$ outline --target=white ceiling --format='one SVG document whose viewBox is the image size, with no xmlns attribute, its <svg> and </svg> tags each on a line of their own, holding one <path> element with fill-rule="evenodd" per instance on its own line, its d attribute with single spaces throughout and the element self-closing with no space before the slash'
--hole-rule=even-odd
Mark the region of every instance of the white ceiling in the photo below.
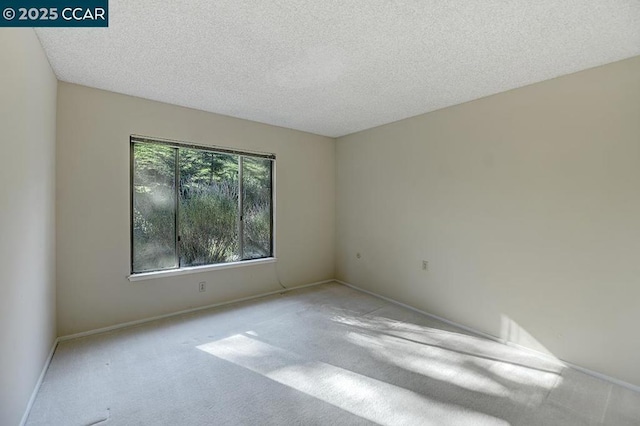
<svg viewBox="0 0 640 426">
<path fill-rule="evenodd" d="M 640 0 L 352 0 L 203 0 L 181 1 L 151 0 L 110 0 L 110 28 L 73 29 L 41 28 L 36 30 L 59 80 L 334 137 L 343 135 L 547 79 L 640 54 Z"/>
</svg>

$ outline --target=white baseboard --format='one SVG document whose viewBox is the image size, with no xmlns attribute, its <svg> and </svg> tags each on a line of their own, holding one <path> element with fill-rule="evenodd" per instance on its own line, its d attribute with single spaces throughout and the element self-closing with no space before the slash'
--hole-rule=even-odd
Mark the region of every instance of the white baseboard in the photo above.
<svg viewBox="0 0 640 426">
<path fill-rule="evenodd" d="M 464 330 L 503 344 L 525 350 L 547 360 L 553 360 L 558 362 L 567 367 L 569 367 L 595 377 L 640 393 L 640 386 L 635 385 L 572 363 L 549 355 L 522 345 L 514 343 L 498 337 L 447 319 L 419 309 L 354 285 L 340 280 L 334 281 L 353 289 L 373 296 L 435 319 Z"/>
<path fill-rule="evenodd" d="M 56 338 L 54 341 L 51 349 L 46 360 L 40 375 L 29 400 L 24 413 L 20 422 L 20 426 L 24 426 L 25 425 L 31 410 L 44 379 L 44 378 L 52 359 L 58 344 L 59 340 Z"/>
<path fill-rule="evenodd" d="M 336 281 L 332 279 L 326 280 L 294 287 L 282 288 L 281 289 L 255 295 L 223 302 L 188 309 L 152 317 L 142 319 L 123 323 L 64 336 L 59 337 L 58 340 L 60 342 L 107 332 L 138 325 L 158 320 L 186 314 L 222 306 L 250 300 L 304 288 L 328 283 Z"/>
</svg>

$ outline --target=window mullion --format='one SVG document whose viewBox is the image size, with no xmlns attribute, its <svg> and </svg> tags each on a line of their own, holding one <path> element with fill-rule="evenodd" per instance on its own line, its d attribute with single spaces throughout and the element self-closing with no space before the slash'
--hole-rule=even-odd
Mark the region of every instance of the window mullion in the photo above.
<svg viewBox="0 0 640 426">
<path fill-rule="evenodd" d="M 269 256 L 274 256 L 274 247 L 273 249 L 274 241 L 274 206 L 275 202 L 274 195 L 274 162 L 270 160 L 269 165 L 269 174 L 270 196 L 270 230 L 269 228 L 270 236 L 270 249 Z"/>
<path fill-rule="evenodd" d="M 243 209 L 244 205 L 243 194 L 243 156 L 239 155 L 238 166 L 239 166 L 238 173 L 238 239 L 239 259 L 242 260 L 244 259 L 244 224 Z"/>
<path fill-rule="evenodd" d="M 175 247 L 176 265 L 179 269 L 181 267 L 180 262 L 180 234 L 179 229 L 180 221 L 179 223 L 180 187 L 180 166 L 179 162 L 180 158 L 179 149 L 175 147 L 175 173 L 174 171 L 175 178 L 174 182 L 175 192 L 175 201 L 174 205 L 175 210 L 174 214 L 175 222 Z"/>
</svg>

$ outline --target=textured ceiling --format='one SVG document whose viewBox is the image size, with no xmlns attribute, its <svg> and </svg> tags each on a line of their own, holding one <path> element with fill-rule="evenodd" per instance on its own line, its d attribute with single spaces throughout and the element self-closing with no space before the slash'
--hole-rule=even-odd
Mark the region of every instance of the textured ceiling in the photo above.
<svg viewBox="0 0 640 426">
<path fill-rule="evenodd" d="M 640 55 L 640 0 L 463 0 L 446 2 L 439 0 L 297 0 L 196 0 L 188 1 L 144 0 L 110 0 L 110 28 L 36 29 L 57 76 L 62 80 L 121 93 L 335 137 L 613 61 Z"/>
</svg>

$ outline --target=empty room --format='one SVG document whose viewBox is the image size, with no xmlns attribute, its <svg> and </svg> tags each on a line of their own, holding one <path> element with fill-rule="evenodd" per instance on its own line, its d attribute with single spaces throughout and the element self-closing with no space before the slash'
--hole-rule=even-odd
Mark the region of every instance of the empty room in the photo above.
<svg viewBox="0 0 640 426">
<path fill-rule="evenodd" d="M 640 4 L 637 0 L 583 1 L 481 1 L 383 0 L 335 2 L 296 0 L 135 1 L 9 0 L 0 3 L 0 179 L 0 426 L 192 425 L 640 425 L 640 119 Z"/>
</svg>

